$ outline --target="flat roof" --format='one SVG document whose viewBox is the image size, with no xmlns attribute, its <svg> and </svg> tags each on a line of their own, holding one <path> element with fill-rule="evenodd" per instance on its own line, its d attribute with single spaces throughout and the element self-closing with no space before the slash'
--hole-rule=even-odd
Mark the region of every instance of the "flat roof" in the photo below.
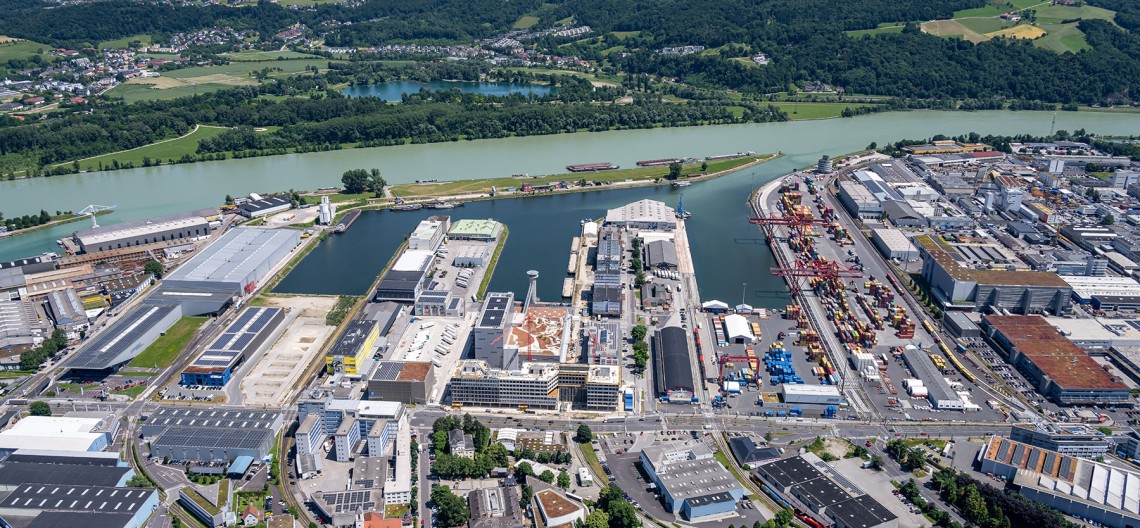
<svg viewBox="0 0 1140 528">
<path fill-rule="evenodd" d="M 880 503 L 868 495 L 864 494 L 830 507 L 827 511 L 827 515 L 838 520 L 842 520 L 845 526 L 858 527 L 867 527 L 876 526 L 894 520 L 898 517 Z"/>
<path fill-rule="evenodd" d="M 51 464 L 5 461 L 0 467 L 0 486 L 10 486 L 33 483 L 56 485 L 78 485 L 115 487 L 128 472 L 132 471 L 131 467 L 101 466 L 85 464 Z"/>
<path fill-rule="evenodd" d="M 101 486 L 61 485 L 50 485 L 35 483 L 29 483 L 19 487 L 0 502 L 0 509 L 25 510 L 43 510 L 47 509 L 59 511 L 122 513 L 136 513 L 151 496 L 158 492 L 153 488 L 124 488 Z"/>
<path fill-rule="evenodd" d="M 433 365 L 429 362 L 401 361 L 379 361 L 376 369 L 372 375 L 371 380 L 382 381 L 425 381 Z"/>
<path fill-rule="evenodd" d="M 518 325 L 512 327 L 508 333 L 506 346 L 524 351 L 529 355 L 537 355 L 556 356 L 560 355 L 563 343 L 563 331 L 566 323 L 567 311 L 565 307 L 556 308 L 538 307 L 531 305 Z"/>
<path fill-rule="evenodd" d="M 454 222 L 448 232 L 449 235 L 470 236 L 493 236 L 501 227 L 500 223 L 490 219 L 462 219 Z"/>
<path fill-rule="evenodd" d="M 953 251 L 948 245 L 928 235 L 914 236 L 914 241 L 919 245 L 949 274 L 956 280 L 965 281 L 973 281 L 979 284 L 1017 286 L 1069 288 L 1068 284 L 1057 275 L 1049 272 L 1019 271 L 989 270 L 976 270 L 962 266 L 954 256 Z"/>
<path fill-rule="evenodd" d="M 872 229 L 874 235 L 880 239 L 890 250 L 905 251 L 915 251 L 916 249 L 909 239 L 901 230 L 888 228 Z"/>
<path fill-rule="evenodd" d="M 264 197 L 258 200 L 252 200 L 239 205 L 238 209 L 252 213 L 279 207 L 286 205 L 291 205 L 291 199 L 286 195 L 275 195 Z"/>
<path fill-rule="evenodd" d="M 535 493 L 535 497 L 547 518 L 558 518 L 580 510 L 580 507 L 552 489 L 547 489 Z"/>
<path fill-rule="evenodd" d="M 277 325 L 271 323 L 284 312 L 283 308 L 275 307 L 248 307 L 213 341 L 193 363 L 186 368 L 183 372 L 214 372 L 232 368 L 239 360 L 250 353 L 249 346 L 257 341 L 258 336 L 264 333 L 273 331 Z"/>
<path fill-rule="evenodd" d="M 327 357 L 355 357 L 367 340 L 368 335 L 377 330 L 378 322 L 373 320 L 361 320 L 357 319 L 348 322 L 344 331 L 333 346 L 328 350 Z"/>
<path fill-rule="evenodd" d="M 434 251 L 428 250 L 406 250 L 391 267 L 391 271 L 398 271 L 421 272 L 425 271 L 430 263 L 435 257 Z"/>
<path fill-rule="evenodd" d="M 150 441 L 151 445 L 157 448 L 184 447 L 189 447 L 213 453 L 217 456 L 229 452 L 232 457 L 236 450 L 255 450 L 270 444 L 275 433 L 272 429 L 242 429 L 220 428 L 180 427 L 168 427 Z"/>
<path fill-rule="evenodd" d="M 513 299 L 513 293 L 507 293 L 496 292 L 492 293 L 488 293 L 481 312 L 477 326 L 481 328 L 503 328 L 506 323 L 506 316 L 509 312 Z"/>
<path fill-rule="evenodd" d="M 208 428 L 269 428 L 280 418 L 280 413 L 275 411 L 235 408 L 223 408 L 219 407 L 205 408 L 174 406 L 161 406 L 149 415 L 143 425 L 147 429 L 159 428 L 169 426 L 178 426 Z"/>
<path fill-rule="evenodd" d="M 114 513 L 82 511 L 43 511 L 23 528 L 73 528 L 79 526 L 86 528 L 122 528 L 130 524 L 134 517 L 133 513 Z"/>
<path fill-rule="evenodd" d="M 204 217 L 219 214 L 216 209 L 208 209 L 167 215 L 79 230 L 74 233 L 74 237 L 83 245 L 95 245 L 131 237 L 136 237 L 171 230 L 208 225 Z"/>
<path fill-rule="evenodd" d="M 1085 351 L 1060 334 L 1045 318 L 1038 316 L 1003 316 L 983 315 L 983 320 L 1003 335 L 1006 339 L 1043 373 L 1064 389 L 1127 390 L 1125 384 L 1115 380 Z"/>
<path fill-rule="evenodd" d="M 800 456 L 796 456 L 771 462 L 762 466 L 764 472 L 770 476 L 780 488 L 787 487 L 824 476 L 815 466 Z"/>
<path fill-rule="evenodd" d="M 137 356 L 150 342 L 142 343 L 145 334 L 165 331 L 174 323 L 181 314 L 181 307 L 173 305 L 140 305 L 120 317 L 74 354 L 66 366 L 71 369 L 93 369 L 98 370 L 107 369 L 130 360 Z"/>
<path fill-rule="evenodd" d="M 1084 298 L 1111 296 L 1131 296 L 1140 294 L 1140 283 L 1129 277 L 1121 277 L 1105 276 L 1097 277 L 1064 275 L 1059 277 L 1068 284 L 1079 297 Z"/>
<path fill-rule="evenodd" d="M 163 280 L 168 283 L 179 281 L 236 282 L 244 281 L 250 274 L 268 264 L 272 265 L 269 260 L 298 244 L 300 240 L 300 232 L 292 229 L 275 229 L 244 227 L 239 227 L 231 229 L 186 262 L 177 268 Z"/>
</svg>

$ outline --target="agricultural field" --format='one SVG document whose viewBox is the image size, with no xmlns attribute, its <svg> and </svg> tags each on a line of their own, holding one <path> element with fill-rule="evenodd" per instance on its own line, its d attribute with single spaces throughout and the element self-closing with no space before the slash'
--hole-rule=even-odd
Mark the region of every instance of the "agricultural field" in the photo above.
<svg viewBox="0 0 1140 528">
<path fill-rule="evenodd" d="M 1038 0 L 993 0 L 985 7 L 956 12 L 953 19 L 924 22 L 921 27 L 924 32 L 940 37 L 962 38 L 974 43 L 983 42 L 995 37 L 1017 38 L 1034 40 L 1034 46 L 1061 53 L 1076 52 L 1089 48 L 1084 36 L 1077 27 L 1077 19 L 1100 19 L 1112 21 L 1115 15 L 1114 11 L 1088 5 L 1076 6 L 1055 5 L 1050 2 L 1042 2 Z M 1021 10 L 1032 10 L 1036 16 L 1035 23 L 1006 21 L 998 17 L 1002 14 Z"/>
<path fill-rule="evenodd" d="M 268 61 L 298 59 L 321 59 L 320 56 L 288 50 L 284 51 L 268 51 L 246 50 L 238 52 L 223 54 L 224 57 L 232 61 L 244 62 L 251 61 Z"/>
<path fill-rule="evenodd" d="M 1026 24 L 1022 24 L 990 33 L 986 35 L 992 38 L 1001 37 L 1020 39 L 1026 39 L 1031 40 L 1039 38 L 1046 34 L 1045 30 L 1036 26 Z"/>
<path fill-rule="evenodd" d="M 106 167 L 111 166 L 115 159 L 122 164 L 130 162 L 137 166 L 142 166 L 144 156 L 152 160 L 160 160 L 179 159 L 185 154 L 192 154 L 196 152 L 199 142 L 204 139 L 215 137 L 225 131 L 226 127 L 200 126 L 196 130 L 179 138 L 151 144 L 131 150 L 106 154 L 80 161 L 81 170 L 96 170 L 101 166 Z"/>
<path fill-rule="evenodd" d="M 511 26 L 515 29 L 527 29 L 534 26 L 540 21 L 538 17 L 530 15 L 523 15 Z"/>
<path fill-rule="evenodd" d="M 844 109 L 849 107 L 854 108 L 872 106 L 865 104 L 827 103 L 783 102 L 772 102 L 771 104 L 788 113 L 789 119 L 794 120 L 804 120 L 823 119 L 840 117 Z"/>
<path fill-rule="evenodd" d="M 137 41 L 143 46 L 148 46 L 152 44 L 153 40 L 151 36 L 146 34 L 140 34 L 118 39 L 101 42 L 98 45 L 99 49 L 113 48 L 118 49 L 125 49 L 133 42 Z"/>
<path fill-rule="evenodd" d="M 123 97 L 126 102 L 144 101 L 174 98 L 212 92 L 237 86 L 254 85 L 259 81 L 251 74 L 267 69 L 272 69 L 271 76 L 296 74 L 311 66 L 322 68 L 327 67 L 328 61 L 324 59 L 293 59 L 295 60 L 237 61 L 227 65 L 194 67 L 164 72 L 160 77 L 138 78 L 132 79 L 107 92 L 108 95 Z"/>
<path fill-rule="evenodd" d="M 4 36 L 0 36 L 0 60 L 5 62 L 12 59 L 26 59 L 38 54 L 45 53 L 53 49 L 51 46 L 31 41 L 16 39 Z M 50 58 L 50 56 L 45 56 L 45 59 Z"/>
<path fill-rule="evenodd" d="M 882 23 L 876 29 L 858 30 L 853 30 L 844 32 L 849 36 L 854 37 L 860 37 L 868 35 L 873 35 L 897 33 L 901 33 L 905 25 L 901 23 Z"/>
<path fill-rule="evenodd" d="M 987 5 L 983 7 L 964 10 L 954 13 L 953 19 L 958 19 L 968 17 L 995 17 L 1005 13 L 1022 9 L 1032 8 L 1036 6 L 1046 6 L 1051 5 L 1049 1 L 1042 2 L 1041 0 L 990 0 Z"/>
<path fill-rule="evenodd" d="M 969 28 L 961 23 L 957 20 L 938 20 L 921 23 L 921 30 L 926 33 L 936 36 L 943 37 L 953 37 L 962 38 L 970 42 L 975 43 L 983 42 L 990 39 L 988 37 Z"/>
</svg>

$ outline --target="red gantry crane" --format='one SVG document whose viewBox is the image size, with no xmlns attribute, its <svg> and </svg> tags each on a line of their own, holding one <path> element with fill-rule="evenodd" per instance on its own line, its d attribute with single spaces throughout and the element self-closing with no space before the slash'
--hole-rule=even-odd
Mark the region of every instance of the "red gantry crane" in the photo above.
<svg viewBox="0 0 1140 528">
<path fill-rule="evenodd" d="M 862 278 L 864 273 L 844 267 L 837 262 L 822 260 L 814 260 L 810 261 L 798 260 L 790 267 L 775 267 L 771 268 L 773 276 L 790 277 L 791 294 L 793 298 L 801 291 L 800 279 L 817 277 L 826 280 L 830 280 L 842 278 Z"/>
</svg>

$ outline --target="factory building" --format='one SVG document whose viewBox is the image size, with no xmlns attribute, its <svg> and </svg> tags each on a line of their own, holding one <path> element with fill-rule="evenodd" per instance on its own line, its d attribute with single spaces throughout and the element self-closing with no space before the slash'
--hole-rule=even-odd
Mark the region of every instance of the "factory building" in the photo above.
<svg viewBox="0 0 1140 528">
<path fill-rule="evenodd" d="M 1096 249 L 1101 246 L 1112 243 L 1119 235 L 1109 227 L 1091 224 L 1070 224 L 1063 226 L 1060 230 L 1060 234 L 1086 251 L 1090 253 L 1097 254 Z"/>
<path fill-rule="evenodd" d="M 455 221 L 447 232 L 447 237 L 454 240 L 463 240 L 496 241 L 501 234 L 502 230 L 502 224 L 493 220 L 487 219 L 478 220 L 470 219 L 463 219 Z"/>
<path fill-rule="evenodd" d="M 676 248 L 672 240 L 656 240 L 646 243 L 646 260 L 645 265 L 651 269 L 677 270 L 678 265 Z"/>
<path fill-rule="evenodd" d="M 1126 386 L 1107 372 L 1083 350 L 1062 335 L 1041 316 L 1000 316 L 984 315 L 982 319 L 982 329 L 1005 354 L 1008 362 L 1023 371 L 1041 394 L 1062 405 L 1082 405 L 1117 404 L 1129 401 L 1129 392 Z"/>
<path fill-rule="evenodd" d="M 426 404 L 435 387 L 435 375 L 432 363 L 428 362 L 411 362 L 381 361 L 368 381 L 367 386 L 369 400 L 388 401 L 421 405 Z"/>
<path fill-rule="evenodd" d="M 678 222 L 677 218 L 672 209 L 664 203 L 656 200 L 643 199 L 615 209 L 608 210 L 605 221 L 606 225 L 632 230 L 671 231 L 675 230 Z"/>
<path fill-rule="evenodd" d="M 1107 311 L 1124 310 L 1133 311 L 1140 307 L 1140 283 L 1131 277 L 1085 276 L 1063 276 L 1061 277 L 1072 289 L 1072 297 L 1075 302 L 1092 305 L 1096 309 Z"/>
<path fill-rule="evenodd" d="M 1060 316 L 1070 310 L 1069 300 L 1072 290 L 1068 284 L 1053 273 L 1025 271 L 985 270 L 973 269 L 962 264 L 952 248 L 928 235 L 914 237 L 923 260 L 923 277 L 931 287 L 934 299 L 946 309 L 978 309 L 989 307 L 1027 314 L 1047 311 Z"/>
<path fill-rule="evenodd" d="M 413 307 L 415 316 L 434 316 L 463 317 L 465 313 L 465 304 L 462 298 L 456 296 L 449 291 L 439 290 L 429 290 L 421 292 Z"/>
<path fill-rule="evenodd" d="M 926 391 L 926 396 L 933 408 L 940 410 L 965 410 L 965 404 L 962 398 L 957 394 L 926 352 L 917 348 L 904 349 L 903 359 L 910 370 L 918 377 Z"/>
<path fill-rule="evenodd" d="M 803 504 L 815 515 L 831 522 L 821 522 L 825 526 L 833 526 L 837 528 L 897 528 L 899 524 L 896 516 L 848 480 L 836 474 L 834 470 L 813 453 L 805 453 L 798 456 L 775 461 L 759 466 L 755 473 L 773 490 L 784 497 L 791 497 Z"/>
<path fill-rule="evenodd" d="M 131 488 L 89 485 L 81 483 L 53 485 L 32 481 L 14 489 L 0 501 L 0 506 L 5 526 L 21 526 L 29 528 L 50 528 L 72 526 L 99 528 L 142 528 L 159 505 L 158 490 L 151 488 Z"/>
<path fill-rule="evenodd" d="M 271 452 L 276 434 L 282 429 L 283 413 L 274 411 L 211 407 L 207 408 L 195 408 L 162 406 L 151 413 L 141 427 L 142 437 L 149 443 L 151 456 L 168 457 L 172 460 L 196 463 L 232 463 L 237 457 L 247 456 L 257 460 L 265 460 Z"/>
<path fill-rule="evenodd" d="M 227 327 L 225 331 L 206 347 L 202 354 L 181 372 L 181 384 L 187 386 L 224 387 L 231 379 L 236 368 L 243 363 L 263 345 L 284 320 L 284 309 L 268 307 L 248 307 Z"/>
<path fill-rule="evenodd" d="M 660 329 L 654 332 L 652 340 L 656 394 L 661 397 L 668 397 L 670 401 L 689 402 L 694 396 L 694 380 L 686 331 L 679 327 L 671 326 Z"/>
<path fill-rule="evenodd" d="M 157 306 L 144 304 L 134 308 L 118 318 L 94 338 L 80 346 L 65 365 L 72 374 L 89 375 L 108 374 L 132 360 L 183 316 L 180 306 Z"/>
<path fill-rule="evenodd" d="M 737 501 L 742 499 L 746 492 L 740 483 L 713 456 L 707 445 L 697 441 L 675 441 L 655 443 L 644 448 L 640 455 L 640 461 L 651 482 L 657 485 L 661 492 L 665 509 L 693 522 L 728 514 L 735 511 Z"/>
<path fill-rule="evenodd" d="M 28 416 L 21 419 L 9 428 L 0 433 L 0 456 L 8 455 L 19 450 L 42 450 L 64 452 L 96 452 L 101 451 L 111 444 L 116 433 L 119 423 L 113 415 L 102 419 L 50 416 Z"/>
<path fill-rule="evenodd" d="M 75 290 L 71 288 L 54 291 L 46 296 L 46 305 L 50 316 L 54 323 L 55 327 L 71 333 L 75 333 L 88 328 L 89 322 L 83 304 Z"/>
<path fill-rule="evenodd" d="M 1094 458 L 1108 454 L 1112 439 L 1101 432 L 1081 424 L 1043 424 L 1037 425 L 1015 425 L 1011 427 L 1010 439 L 1021 443 L 1071 456 L 1083 458 Z"/>
<path fill-rule="evenodd" d="M 862 185 L 856 182 L 840 181 L 838 194 L 840 201 L 852 216 L 864 219 L 879 219 L 884 212 L 882 203 L 869 191 Z"/>
<path fill-rule="evenodd" d="M 0 493 L 11 492 L 23 485 L 30 483 L 53 485 L 73 485 L 77 484 L 108 487 L 124 487 L 135 474 L 134 470 L 114 452 L 63 452 L 42 450 L 22 449 L 6 457 L 0 467 Z"/>
<path fill-rule="evenodd" d="M 814 385 L 785 383 L 780 385 L 779 390 L 782 401 L 787 404 L 838 405 L 847 404 L 835 385 Z"/>
<path fill-rule="evenodd" d="M 896 259 L 904 262 L 917 260 L 918 256 L 918 251 L 903 232 L 897 229 L 881 228 L 872 230 L 872 240 L 883 256 L 888 259 Z"/>
<path fill-rule="evenodd" d="M 511 407 L 555 409 L 560 401 L 558 388 L 559 378 L 557 364 L 539 363 L 523 363 L 519 370 L 492 369 L 484 360 L 465 360 L 460 363 L 450 380 L 450 390 L 452 404 L 472 405 L 486 407 Z"/>
<path fill-rule="evenodd" d="M 462 246 L 453 258 L 453 266 L 460 267 L 475 268 L 484 266 L 488 260 L 489 251 L 487 247 L 473 246 Z"/>
<path fill-rule="evenodd" d="M 358 320 L 348 322 L 344 331 L 333 346 L 326 352 L 326 373 L 342 372 L 351 376 L 362 374 L 361 368 L 370 358 L 379 336 L 379 322 L 372 320 Z"/>
<path fill-rule="evenodd" d="M 72 235 L 79 253 L 90 253 L 120 249 L 159 242 L 179 240 L 191 240 L 211 234 L 207 218 L 218 215 L 217 210 L 209 209 L 161 216 L 147 219 L 91 228 L 77 231 Z"/>
<path fill-rule="evenodd" d="M 403 252 L 380 280 L 374 297 L 374 301 L 390 301 L 410 303 L 414 303 L 422 292 L 427 277 L 435 267 L 435 257 L 434 250 L 416 250 L 408 249 Z"/>
<path fill-rule="evenodd" d="M 962 338 L 974 338 L 981 337 L 981 329 L 963 312 L 944 312 L 943 323 L 946 329 L 950 331 L 955 337 Z"/>
<path fill-rule="evenodd" d="M 408 250 L 424 250 L 434 252 L 442 245 L 445 236 L 450 225 L 450 218 L 446 216 L 433 216 L 420 222 L 416 228 L 410 235 L 408 239 Z"/>
<path fill-rule="evenodd" d="M 1001 476 L 1012 483 L 1014 489 L 1029 500 L 1057 509 L 1063 513 L 1113 528 L 1127 528 L 1140 525 L 1140 474 L 1135 470 L 1075 457 L 1044 448 L 1029 445 L 1010 439 L 994 436 L 982 448 L 977 455 L 981 471 Z"/>
<path fill-rule="evenodd" d="M 288 195 L 283 194 L 263 197 L 256 195 L 251 195 L 249 200 L 244 202 L 237 206 L 237 213 L 249 219 L 262 217 L 286 211 L 292 208 L 292 202 Z"/>
<path fill-rule="evenodd" d="M 619 285 L 607 285 L 595 283 L 592 288 L 590 302 L 591 312 L 593 315 L 613 317 L 621 317 L 623 304 L 622 300 L 624 295 L 624 291 Z"/>
<path fill-rule="evenodd" d="M 176 304 L 182 307 L 183 313 L 188 316 L 219 313 L 235 299 L 250 294 L 267 279 L 271 271 L 292 252 L 300 242 L 300 231 L 287 229 L 233 228 L 165 277 L 157 291 L 148 297 L 147 302 L 153 304 Z"/>
<path fill-rule="evenodd" d="M 31 302 L 16 300 L 0 300 L 0 352 L 11 351 L 21 351 L 33 347 L 42 341 L 49 333 L 49 326 L 46 320 L 41 319 L 35 305 Z"/>
</svg>

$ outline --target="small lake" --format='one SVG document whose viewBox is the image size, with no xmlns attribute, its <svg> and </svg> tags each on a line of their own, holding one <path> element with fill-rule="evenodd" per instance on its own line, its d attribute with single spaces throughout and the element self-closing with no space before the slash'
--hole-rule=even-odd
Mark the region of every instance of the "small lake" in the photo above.
<svg viewBox="0 0 1140 528">
<path fill-rule="evenodd" d="M 534 95 L 541 96 L 556 92 L 555 87 L 523 83 L 498 82 L 436 81 L 427 82 L 405 81 L 395 81 L 368 85 L 357 85 L 344 88 L 341 93 L 349 97 L 377 97 L 386 101 L 399 102 L 404 94 L 414 94 L 423 89 L 431 91 L 446 91 L 456 89 L 464 93 L 471 93 L 489 96 L 506 96 L 514 94 Z"/>
</svg>

